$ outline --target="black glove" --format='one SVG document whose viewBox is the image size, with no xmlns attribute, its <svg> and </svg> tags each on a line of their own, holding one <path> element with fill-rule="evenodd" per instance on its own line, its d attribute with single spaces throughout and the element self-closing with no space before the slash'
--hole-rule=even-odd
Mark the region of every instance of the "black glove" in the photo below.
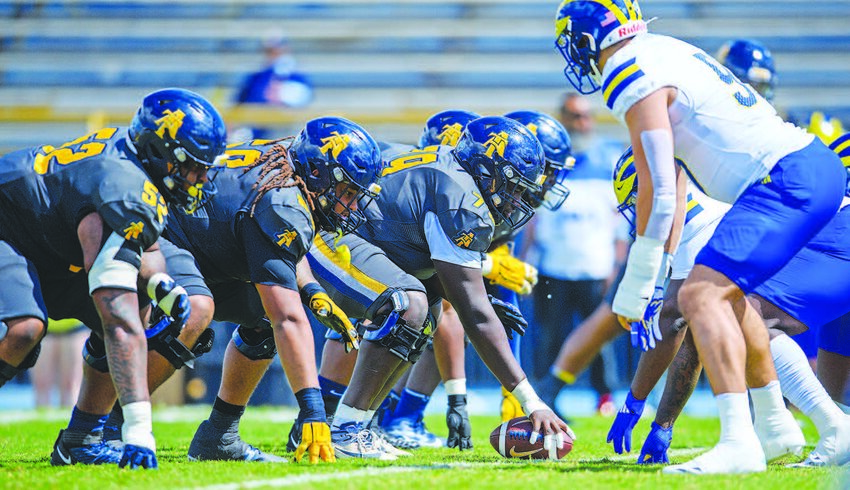
<svg viewBox="0 0 850 490">
<path fill-rule="evenodd" d="M 509 339 L 513 339 L 513 332 L 516 332 L 520 335 L 524 335 L 528 324 L 517 307 L 511 304 L 498 299 L 491 295 L 487 295 L 496 313 L 503 325 Z"/>
<path fill-rule="evenodd" d="M 447 442 L 447 447 L 451 448 L 458 447 L 461 451 L 465 449 L 472 449 L 471 432 L 471 427 L 468 414 L 466 409 L 467 401 L 466 395 L 448 395 L 448 406 L 446 418 L 446 422 L 449 432 Z"/>
</svg>

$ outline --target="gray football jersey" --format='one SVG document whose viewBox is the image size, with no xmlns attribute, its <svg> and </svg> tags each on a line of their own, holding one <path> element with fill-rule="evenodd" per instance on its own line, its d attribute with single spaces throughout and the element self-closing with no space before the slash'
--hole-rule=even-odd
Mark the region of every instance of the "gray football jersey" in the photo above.
<svg viewBox="0 0 850 490">
<path fill-rule="evenodd" d="M 357 229 L 357 233 L 383 250 L 389 258 L 406 272 L 420 278 L 430 277 L 434 272 L 430 249 L 425 236 L 425 215 L 430 212 L 435 214 L 441 228 L 457 247 L 484 253 L 489 246 L 494 232 L 494 222 L 487 206 L 471 176 L 463 170 L 452 154 L 452 146 L 431 146 L 420 150 L 414 149 L 386 161 L 381 182 L 382 189 L 375 201 L 364 210 L 368 221 Z"/>
</svg>

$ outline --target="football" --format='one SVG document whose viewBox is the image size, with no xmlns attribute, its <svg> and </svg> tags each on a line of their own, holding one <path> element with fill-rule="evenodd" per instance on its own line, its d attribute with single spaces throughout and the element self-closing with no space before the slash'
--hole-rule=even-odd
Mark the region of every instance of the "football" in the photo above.
<svg viewBox="0 0 850 490">
<path fill-rule="evenodd" d="M 532 422 L 526 417 L 518 417 L 498 425 L 491 433 L 490 442 L 493 448 L 502 456 L 508 458 L 543 459 L 550 459 L 549 451 L 543 448 L 544 437 L 542 433 L 534 445 L 529 442 L 532 430 Z M 573 440 L 568 434 L 564 434 L 564 445 L 563 449 L 557 449 L 553 459 L 562 459 L 572 450 Z"/>
</svg>

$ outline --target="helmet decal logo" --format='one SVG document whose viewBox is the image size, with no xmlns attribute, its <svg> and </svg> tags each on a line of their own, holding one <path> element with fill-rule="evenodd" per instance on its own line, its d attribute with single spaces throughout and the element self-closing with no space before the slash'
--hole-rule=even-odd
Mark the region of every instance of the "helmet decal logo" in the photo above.
<svg viewBox="0 0 850 490">
<path fill-rule="evenodd" d="M 489 139 L 484 144 L 487 148 L 485 152 L 486 156 L 493 158 L 494 151 L 498 156 L 503 157 L 508 143 L 508 134 L 504 131 L 496 133 L 491 133 Z"/>
<path fill-rule="evenodd" d="M 297 232 L 290 229 L 286 229 L 276 235 L 276 242 L 278 246 L 284 246 L 288 248 L 291 244 L 293 240 L 297 237 Z"/>
<path fill-rule="evenodd" d="M 144 222 L 139 221 L 131 223 L 128 227 L 123 230 L 125 240 L 137 240 L 144 229 Z"/>
<path fill-rule="evenodd" d="M 457 143 L 463 131 L 463 126 L 457 122 L 452 124 L 447 124 L 443 126 L 443 130 L 438 135 L 441 145 L 456 146 Z"/>
<path fill-rule="evenodd" d="M 164 137 L 166 131 L 168 132 L 171 139 L 175 139 L 178 132 L 182 125 L 185 115 L 181 109 L 172 112 L 170 109 L 166 109 L 163 116 L 156 120 L 155 123 L 159 126 L 155 132 L 160 138 Z"/>
<path fill-rule="evenodd" d="M 538 134 L 538 127 L 536 124 L 532 123 L 528 123 L 526 126 L 536 137 Z"/>
<path fill-rule="evenodd" d="M 342 151 L 347 148 L 351 140 L 351 136 L 347 134 L 341 134 L 337 131 L 333 131 L 330 136 L 320 139 L 323 144 L 319 151 L 324 154 L 330 154 L 335 159 L 337 159 Z"/>
<path fill-rule="evenodd" d="M 617 22 L 617 18 L 613 11 L 608 10 L 605 14 L 604 18 L 601 22 L 601 26 L 604 27 L 608 26 L 612 23 Z"/>
</svg>

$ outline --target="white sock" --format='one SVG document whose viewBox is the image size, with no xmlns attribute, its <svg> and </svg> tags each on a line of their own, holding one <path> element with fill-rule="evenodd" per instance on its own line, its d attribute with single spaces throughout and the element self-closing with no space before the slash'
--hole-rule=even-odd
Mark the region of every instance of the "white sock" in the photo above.
<svg viewBox="0 0 850 490">
<path fill-rule="evenodd" d="M 833 421 L 842 416 L 842 411 L 829 396 L 812 370 L 804 353 L 798 344 L 786 335 L 781 335 L 771 340 L 770 345 L 772 355 L 783 393 L 789 400 L 811 419 L 820 433 L 825 429 L 834 425 Z"/>
<path fill-rule="evenodd" d="M 721 431 L 719 444 L 726 442 L 732 443 L 748 439 L 758 441 L 751 420 L 749 406 L 749 401 L 746 393 L 723 393 L 715 397 L 718 408 L 721 427 Z"/>
<path fill-rule="evenodd" d="M 335 414 L 332 427 L 337 429 L 346 423 L 355 422 L 362 424 L 366 418 L 367 411 L 351 407 L 343 403 L 340 403 Z"/>
<path fill-rule="evenodd" d="M 365 415 L 363 421 L 367 423 L 367 424 L 371 422 L 376 411 L 377 410 L 367 410 L 366 412 L 365 410 Z"/>
<path fill-rule="evenodd" d="M 749 390 L 753 403 L 754 414 L 756 419 L 767 419 L 772 416 L 784 413 L 786 409 L 783 399 L 779 381 L 773 380 L 763 387 L 757 388 L 752 388 Z"/>
</svg>

